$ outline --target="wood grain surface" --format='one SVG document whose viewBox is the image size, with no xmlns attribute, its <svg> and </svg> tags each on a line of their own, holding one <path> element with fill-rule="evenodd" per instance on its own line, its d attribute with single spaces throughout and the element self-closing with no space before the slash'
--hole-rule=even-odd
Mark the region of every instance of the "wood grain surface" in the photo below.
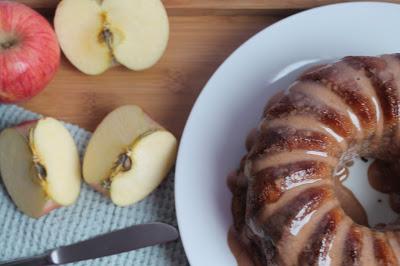
<svg viewBox="0 0 400 266">
<path fill-rule="evenodd" d="M 123 104 L 136 104 L 141 106 L 158 121 L 180 137 L 191 108 L 201 90 L 212 74 L 230 53 L 234 51 L 238 46 L 257 32 L 284 17 L 283 14 L 307 8 L 341 1 L 331 0 L 163 0 L 169 15 L 171 27 L 171 34 L 168 48 L 165 54 L 156 66 L 143 72 L 133 72 L 121 67 L 116 67 L 99 76 L 87 76 L 75 69 L 64 57 L 57 75 L 45 91 L 33 99 L 20 105 L 34 111 L 74 123 L 89 130 L 94 130 L 96 126 L 108 112 Z M 51 17 L 59 0 L 18 0 L 47 14 Z"/>
<path fill-rule="evenodd" d="M 294 10 L 305 9 L 318 6 L 342 2 L 350 2 L 351 0 L 339 1 L 341 0 L 163 0 L 164 4 L 171 15 L 205 14 L 223 12 L 221 13 L 234 14 L 247 14 L 251 13 L 260 14 L 265 14 L 274 13 L 277 11 Z M 35 8 L 54 8 L 60 0 L 18 0 Z M 400 0 L 390 0 L 384 2 L 391 2 L 400 3 Z"/>
<path fill-rule="evenodd" d="M 150 69 L 142 72 L 134 72 L 121 67 L 116 67 L 99 76 L 88 76 L 81 73 L 76 69 L 64 58 L 56 77 L 44 91 L 36 97 L 21 105 L 31 110 L 76 124 L 92 131 L 106 114 L 122 104 L 136 104 L 142 106 L 151 116 L 169 129 L 179 137 L 181 134 L 187 118 L 194 102 L 203 87 L 212 74 L 228 55 L 232 52 L 243 42 L 260 30 L 279 19 L 278 17 L 260 16 L 170 16 L 171 32 L 170 41 L 166 52 L 157 65 Z"/>
</svg>

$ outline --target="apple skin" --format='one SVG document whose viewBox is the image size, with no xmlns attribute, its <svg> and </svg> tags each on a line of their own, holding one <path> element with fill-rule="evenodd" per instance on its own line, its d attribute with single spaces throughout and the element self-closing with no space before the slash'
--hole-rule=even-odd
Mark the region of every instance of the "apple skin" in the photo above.
<svg viewBox="0 0 400 266">
<path fill-rule="evenodd" d="M 89 184 L 94 190 L 98 192 L 104 196 L 109 198 L 110 196 L 110 194 L 108 190 L 107 192 L 107 188 L 106 190 L 101 184 Z"/>
<path fill-rule="evenodd" d="M 25 137 L 28 137 L 29 135 L 29 130 L 37 124 L 38 120 L 27 120 L 29 121 L 25 121 L 20 124 L 16 126 L 15 127 L 16 130 Z"/>
<path fill-rule="evenodd" d="M 24 5 L 16 2 L 6 1 L 0 1 L 0 103 L 13 103 L 27 100 L 40 93 L 52 79 L 58 69 L 60 62 L 60 48 L 55 33 L 47 20 L 35 11 Z"/>
<path fill-rule="evenodd" d="M 39 217 L 40 217 L 44 216 L 48 214 L 54 210 L 62 207 L 62 206 L 55 202 L 51 200 L 48 200 L 46 204 Z"/>
</svg>

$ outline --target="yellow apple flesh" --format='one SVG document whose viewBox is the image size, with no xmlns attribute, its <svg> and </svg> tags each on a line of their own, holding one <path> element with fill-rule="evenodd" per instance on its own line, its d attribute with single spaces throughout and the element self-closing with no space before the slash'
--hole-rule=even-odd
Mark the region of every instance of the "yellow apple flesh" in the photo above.
<svg viewBox="0 0 400 266">
<path fill-rule="evenodd" d="M 24 124 L 15 128 L 5 129 L 0 135 L 0 172 L 6 188 L 12 199 L 18 208 L 24 213 L 33 218 L 37 218 L 46 214 L 50 211 L 57 207 L 70 205 L 75 202 L 79 194 L 81 181 L 80 166 L 78 151 L 73 139 L 69 132 L 61 123 L 54 119 L 50 118 L 46 118 L 39 120 Z"/>
<path fill-rule="evenodd" d="M 116 62 L 121 64 L 132 70 L 141 70 L 149 68 L 156 63 L 165 51 L 169 36 L 169 27 L 168 18 L 164 6 L 160 0 L 106 0 L 102 1 L 86 0 L 62 0 L 56 10 L 54 21 L 55 30 L 62 49 L 66 56 L 78 69 L 87 74 L 95 75 L 104 72 Z"/>
<path fill-rule="evenodd" d="M 111 197 L 111 199 L 116 205 L 125 206 L 130 205 L 142 199 L 152 192 L 162 181 L 166 176 L 173 165 L 176 157 L 177 142 L 175 137 L 155 122 L 138 107 L 134 106 L 123 106 L 113 111 L 103 120 L 94 133 L 88 145 L 85 155 L 83 165 L 83 174 L 85 181 L 99 191 Z"/>
</svg>

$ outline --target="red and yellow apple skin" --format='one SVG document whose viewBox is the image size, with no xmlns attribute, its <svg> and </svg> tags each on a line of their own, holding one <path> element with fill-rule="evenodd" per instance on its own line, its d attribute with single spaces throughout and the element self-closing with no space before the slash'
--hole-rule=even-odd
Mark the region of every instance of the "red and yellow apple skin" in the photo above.
<svg viewBox="0 0 400 266">
<path fill-rule="evenodd" d="M 0 103 L 12 103 L 27 100 L 41 92 L 52 79 L 57 71 L 60 61 L 60 48 L 55 33 L 47 20 L 35 11 L 24 5 L 16 2 L 6 1 L 0 1 Z"/>
</svg>

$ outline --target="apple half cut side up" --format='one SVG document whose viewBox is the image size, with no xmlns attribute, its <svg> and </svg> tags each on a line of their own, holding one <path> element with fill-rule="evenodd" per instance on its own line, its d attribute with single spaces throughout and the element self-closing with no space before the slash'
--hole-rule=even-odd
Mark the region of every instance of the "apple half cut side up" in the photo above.
<svg viewBox="0 0 400 266">
<path fill-rule="evenodd" d="M 54 119 L 50 118 L 45 118 L 40 120 L 22 124 L 20 127 L 5 129 L 0 135 L 0 172 L 5 186 L 9 194 L 19 210 L 33 218 L 38 218 L 59 207 L 70 205 L 75 202 L 79 195 L 81 182 L 79 157 L 77 148 L 72 137 L 68 131 L 61 123 Z"/>
<path fill-rule="evenodd" d="M 177 141 L 175 137 L 156 123 L 139 108 L 135 106 L 123 106 L 113 111 L 103 120 L 94 133 L 88 145 L 84 159 L 83 168 L 83 175 L 86 182 L 100 192 L 110 197 L 113 202 L 119 206 L 126 206 L 137 202 L 144 198 L 157 188 L 166 176 L 172 167 L 175 161 L 177 149 Z"/>
<path fill-rule="evenodd" d="M 161 0 L 105 0 L 101 1 L 87 0 L 62 0 L 57 7 L 54 20 L 55 30 L 64 53 L 73 65 L 84 73 L 92 75 L 101 74 L 117 62 L 132 70 L 144 70 L 155 64 L 163 54 L 167 46 L 169 35 L 169 26 L 168 17 Z"/>
</svg>

